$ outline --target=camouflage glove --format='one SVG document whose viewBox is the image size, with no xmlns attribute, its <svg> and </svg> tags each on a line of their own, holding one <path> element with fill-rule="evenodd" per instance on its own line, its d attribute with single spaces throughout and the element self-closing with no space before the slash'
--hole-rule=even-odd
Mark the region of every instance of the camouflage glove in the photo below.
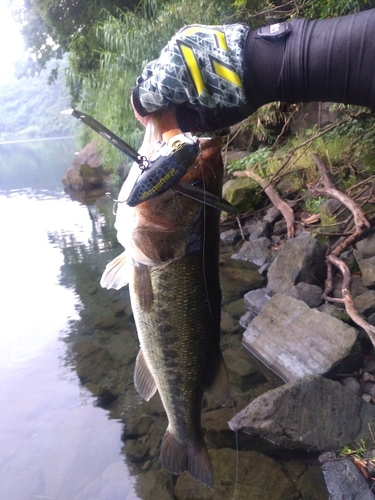
<svg viewBox="0 0 375 500">
<path fill-rule="evenodd" d="M 215 26 L 192 25 L 183 28 L 176 34 L 162 51 L 159 58 L 147 64 L 133 91 L 133 104 L 138 113 L 143 116 L 165 108 L 175 107 L 178 123 L 183 131 L 201 131 L 214 130 L 238 122 L 249 114 L 243 81 L 244 73 L 244 54 L 245 42 L 250 28 L 242 23 L 233 25 Z"/>
</svg>

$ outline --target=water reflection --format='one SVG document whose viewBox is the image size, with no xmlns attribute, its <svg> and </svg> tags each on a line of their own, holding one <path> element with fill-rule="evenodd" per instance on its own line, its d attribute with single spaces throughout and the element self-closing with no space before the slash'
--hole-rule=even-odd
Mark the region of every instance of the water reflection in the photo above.
<svg viewBox="0 0 375 500">
<path fill-rule="evenodd" d="M 7 500 L 28 500 L 34 498 L 112 500 L 135 500 L 134 480 L 130 477 L 121 454 L 121 440 L 122 426 L 117 419 L 109 420 L 110 412 L 97 407 L 93 393 L 82 386 L 70 361 L 89 354 L 78 340 L 89 332 L 94 335 L 99 326 L 84 332 L 87 319 L 82 311 L 88 297 L 95 297 L 95 284 L 102 268 L 101 257 L 106 263 L 115 251 L 112 246 L 113 236 L 105 233 L 111 208 L 104 198 L 87 206 L 72 201 L 62 190 L 61 178 L 65 169 L 71 162 L 75 146 L 73 141 L 57 141 L 45 143 L 37 143 L 0 145 L 0 208 L 2 215 L 2 242 L 0 249 L 2 276 L 0 331 L 0 401 L 2 412 L 0 427 L 0 498 Z M 105 395 L 105 386 L 95 395 Z"/>
<path fill-rule="evenodd" d="M 2 215 L 2 244 L 0 248 L 3 281 L 0 322 L 0 402 L 2 409 L 0 430 L 0 469 L 0 500 L 27 500 L 42 498 L 61 500 L 125 500 L 174 499 L 174 484 L 180 480 L 160 467 L 160 445 L 168 423 L 158 393 L 146 403 L 135 392 L 133 377 L 138 342 L 127 289 L 116 291 L 103 290 L 98 282 L 106 264 L 122 251 L 116 242 L 113 224 L 112 203 L 102 192 L 73 194 L 72 199 L 63 192 L 60 180 L 73 155 L 74 145 L 57 145 L 57 150 L 45 152 L 43 147 L 33 143 L 20 150 L 20 159 L 13 149 L 8 158 L 0 147 L 0 208 Z M 236 438 L 226 424 L 233 415 L 233 408 L 223 408 L 209 397 L 204 404 L 202 422 L 209 448 L 236 448 Z M 236 301 L 257 282 L 260 287 L 263 279 L 257 272 L 241 269 L 234 270 L 225 264 L 221 268 L 224 306 Z M 233 386 L 237 409 L 267 389 L 264 379 L 254 371 L 242 383 L 243 388 Z M 230 499 L 233 495 L 236 478 L 235 460 L 225 460 L 227 479 L 223 483 Z M 240 349 L 240 333 L 230 326 L 229 346 L 236 363 Z M 239 441 L 248 450 L 259 449 L 259 441 Z M 44 153 L 35 160 L 38 150 Z M 246 492 L 247 484 L 239 485 Z M 29 146 L 36 148 L 30 153 Z"/>
</svg>

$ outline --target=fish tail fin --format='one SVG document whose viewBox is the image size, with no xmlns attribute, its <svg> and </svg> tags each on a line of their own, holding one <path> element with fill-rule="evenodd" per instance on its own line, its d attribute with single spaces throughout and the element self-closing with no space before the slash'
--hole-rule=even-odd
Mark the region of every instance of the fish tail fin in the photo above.
<svg viewBox="0 0 375 500">
<path fill-rule="evenodd" d="M 165 469 L 174 474 L 178 474 L 186 470 L 190 473 L 193 478 L 200 481 L 209 487 L 212 487 L 214 482 L 213 477 L 213 473 L 211 461 L 206 447 L 203 438 L 193 444 L 186 441 L 179 441 L 173 433 L 167 430 L 164 436 L 162 444 L 161 459 L 162 464 Z"/>
</svg>

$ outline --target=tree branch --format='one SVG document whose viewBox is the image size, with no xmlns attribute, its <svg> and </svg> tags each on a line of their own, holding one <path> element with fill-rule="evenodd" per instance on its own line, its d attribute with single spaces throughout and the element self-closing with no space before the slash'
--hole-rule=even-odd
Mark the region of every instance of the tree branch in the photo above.
<svg viewBox="0 0 375 500">
<path fill-rule="evenodd" d="M 322 178 L 323 183 L 325 187 L 319 188 L 312 186 L 308 186 L 309 192 L 314 196 L 325 195 L 337 199 L 351 211 L 353 215 L 355 226 L 355 231 L 347 238 L 343 241 L 331 252 L 326 256 L 327 264 L 327 278 L 323 295 L 323 299 L 330 302 L 338 302 L 343 303 L 350 318 L 359 326 L 364 329 L 375 348 L 375 328 L 371 325 L 360 315 L 355 306 L 351 292 L 352 277 L 347 265 L 337 257 L 351 245 L 364 237 L 371 230 L 371 225 L 365 216 L 360 206 L 348 196 L 336 189 L 322 160 L 317 155 L 313 155 L 314 159 Z M 333 298 L 329 296 L 333 289 L 333 280 L 332 265 L 335 265 L 340 271 L 343 277 L 342 290 L 342 299 Z"/>
<path fill-rule="evenodd" d="M 292 209 L 286 202 L 282 200 L 276 192 L 273 186 L 259 176 L 251 169 L 247 169 L 246 171 L 242 172 L 235 172 L 234 175 L 241 177 L 246 176 L 251 178 L 254 180 L 262 187 L 272 203 L 280 211 L 284 218 L 286 222 L 287 228 L 287 235 L 290 239 L 294 237 L 294 213 Z"/>
</svg>

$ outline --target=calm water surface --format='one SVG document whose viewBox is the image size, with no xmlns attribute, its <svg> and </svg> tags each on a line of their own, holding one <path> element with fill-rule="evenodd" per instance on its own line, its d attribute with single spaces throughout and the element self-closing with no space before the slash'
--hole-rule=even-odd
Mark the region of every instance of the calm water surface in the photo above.
<svg viewBox="0 0 375 500">
<path fill-rule="evenodd" d="M 134 483 L 121 454 L 121 422 L 108 418 L 108 413 L 95 405 L 95 401 L 90 392 L 81 385 L 69 359 L 66 340 L 74 331 L 82 306 L 67 268 L 66 252 L 73 253 L 79 266 L 82 253 L 89 259 L 107 262 L 111 259 L 112 226 L 95 204 L 84 204 L 71 200 L 63 191 L 61 180 L 63 174 L 74 158 L 75 143 L 71 139 L 0 145 L 0 195 L 1 231 L 0 260 L 1 264 L 0 351 L 0 499 L 5 500 L 51 499 L 56 500 L 135 500 Z"/>
</svg>

